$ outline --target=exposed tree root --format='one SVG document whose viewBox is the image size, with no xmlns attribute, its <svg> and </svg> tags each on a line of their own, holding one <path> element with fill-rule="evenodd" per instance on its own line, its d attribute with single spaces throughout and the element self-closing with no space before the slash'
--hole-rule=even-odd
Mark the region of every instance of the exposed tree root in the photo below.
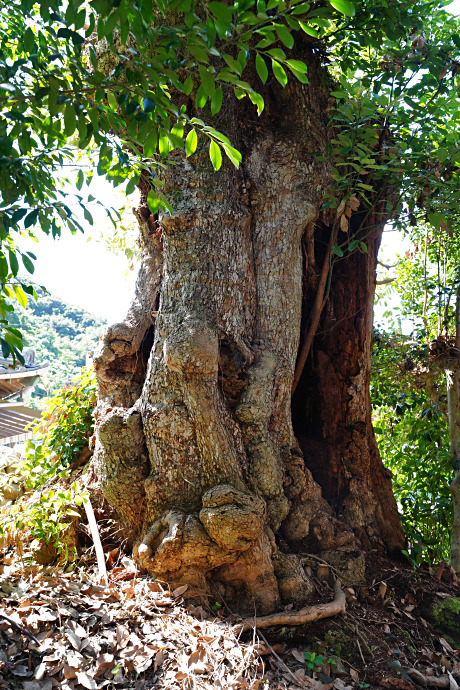
<svg viewBox="0 0 460 690">
<path fill-rule="evenodd" d="M 334 600 L 331 602 L 308 607 L 295 611 L 276 613 L 265 616 L 244 619 L 243 621 L 235 626 L 235 630 L 241 633 L 254 627 L 259 629 L 279 625 L 289 625 L 293 626 L 306 624 L 317 620 L 338 615 L 345 612 L 346 608 L 346 598 L 341 586 L 341 581 L 337 579 L 334 586 Z"/>
<path fill-rule="evenodd" d="M 441 688 L 445 688 L 458 687 L 456 682 L 452 676 L 445 675 L 441 676 L 427 676 L 413 668 L 407 671 L 411 678 L 417 682 L 420 685 L 424 687 L 429 686 Z M 452 677 L 453 684 L 451 684 L 451 679 Z"/>
</svg>

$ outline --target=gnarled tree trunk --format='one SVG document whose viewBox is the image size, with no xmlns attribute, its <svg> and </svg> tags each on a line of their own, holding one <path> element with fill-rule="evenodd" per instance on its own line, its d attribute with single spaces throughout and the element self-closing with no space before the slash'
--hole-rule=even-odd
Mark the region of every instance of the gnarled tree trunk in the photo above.
<svg viewBox="0 0 460 690">
<path fill-rule="evenodd" d="M 145 204 L 138 210 L 144 247 L 136 298 L 125 322 L 109 328 L 95 363 L 100 387 L 95 463 L 104 494 L 125 525 L 138 562 L 150 572 L 172 583 L 189 583 L 190 591 L 206 594 L 214 584 L 228 601 L 238 602 L 242 608 L 268 613 L 281 602 L 303 602 L 313 590 L 296 554 L 315 550 L 355 578 L 362 565 L 361 550 L 371 542 L 391 551 L 403 547 L 404 539 L 391 490 L 391 482 L 381 463 L 372 430 L 368 392 L 375 264 L 383 222 L 362 218 L 360 233 L 367 236 L 369 252 L 349 255 L 334 267 L 329 297 L 301 380 L 291 405 L 291 389 L 298 351 L 308 320 L 331 231 L 318 212 L 326 189 L 330 186 L 329 165 L 317 155 L 326 150 L 330 106 L 327 76 L 307 44 L 300 56 L 310 64 L 310 83 L 304 86 L 292 80 L 284 90 L 273 80 L 266 85 L 264 114 L 258 120 L 251 105 L 230 96 L 217 125 L 243 153 L 243 163 L 237 171 L 226 161 L 218 174 L 213 172 L 205 143 L 189 160 L 178 153 L 163 177 L 175 213 L 151 217 Z"/>
</svg>

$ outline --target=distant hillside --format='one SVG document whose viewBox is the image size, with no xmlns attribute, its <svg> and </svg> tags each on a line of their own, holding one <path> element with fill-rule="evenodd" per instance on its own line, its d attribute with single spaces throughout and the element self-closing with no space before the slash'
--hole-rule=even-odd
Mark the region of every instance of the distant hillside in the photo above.
<svg viewBox="0 0 460 690">
<path fill-rule="evenodd" d="M 106 326 L 106 322 L 80 308 L 70 305 L 56 297 L 39 293 L 39 301 L 29 298 L 28 308 L 24 309 L 16 305 L 14 314 L 10 315 L 11 324 L 19 329 L 23 335 L 25 346 L 35 348 L 38 363 L 48 359 L 50 363 L 49 374 L 41 379 L 34 392 L 33 399 L 45 397 L 75 377 L 86 362 L 86 354 L 88 350 L 93 350 Z"/>
</svg>

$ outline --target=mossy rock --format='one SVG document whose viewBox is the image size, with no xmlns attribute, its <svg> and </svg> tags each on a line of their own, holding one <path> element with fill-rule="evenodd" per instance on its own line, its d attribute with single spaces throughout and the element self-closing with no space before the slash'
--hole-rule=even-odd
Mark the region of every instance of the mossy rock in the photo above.
<svg viewBox="0 0 460 690">
<path fill-rule="evenodd" d="M 429 617 L 430 621 L 441 631 L 449 634 L 454 639 L 456 643 L 460 643 L 460 598 L 449 598 L 438 601 L 431 607 Z"/>
</svg>

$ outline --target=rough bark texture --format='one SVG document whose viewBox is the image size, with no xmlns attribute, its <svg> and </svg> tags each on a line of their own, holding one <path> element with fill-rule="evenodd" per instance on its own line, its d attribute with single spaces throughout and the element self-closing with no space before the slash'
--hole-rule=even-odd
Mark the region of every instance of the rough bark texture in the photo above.
<svg viewBox="0 0 460 690">
<path fill-rule="evenodd" d="M 460 368 L 453 372 L 448 372 L 448 388 L 447 392 L 448 398 L 449 422 L 451 441 L 451 450 L 456 468 L 455 476 L 450 488 L 453 501 L 453 520 L 451 534 L 451 555 L 452 565 L 458 574 L 460 571 L 460 472 L 458 468 L 460 456 Z"/>
<path fill-rule="evenodd" d="M 460 362 L 457 361 L 457 366 L 452 370 L 447 372 L 448 389 L 447 389 L 450 438 L 450 448 L 453 458 L 453 463 L 456 470 L 454 479 L 450 487 L 453 501 L 453 520 L 451 534 L 451 555 L 452 565 L 458 574 L 460 571 Z M 460 286 L 457 290 L 455 320 L 455 345 L 457 358 L 460 353 Z"/>
<path fill-rule="evenodd" d="M 329 296 L 307 365 L 293 401 L 294 426 L 307 465 L 322 488 L 323 494 L 339 519 L 351 527 L 364 548 L 371 542 L 383 543 L 390 552 L 401 549 L 401 530 L 395 502 L 391 499 L 391 474 L 382 465 L 371 422 L 371 405 L 369 392 L 373 309 L 377 255 L 384 223 L 377 220 L 374 214 L 356 213 L 352 220 L 354 232 L 366 242 L 368 254 L 359 251 L 335 261 Z M 311 258 L 306 278 L 307 285 L 304 314 L 308 318 L 308 305 L 313 296 L 310 286 L 314 279 L 315 266 L 322 262 L 321 248 L 326 244 L 330 228 L 318 224 L 314 240 L 315 252 Z M 339 235 L 338 241 L 345 239 Z"/>
<path fill-rule="evenodd" d="M 217 124 L 243 153 L 243 163 L 237 171 L 226 161 L 218 175 L 212 171 L 206 145 L 188 160 L 178 153 L 163 178 L 175 212 L 154 219 L 143 205 L 139 211 L 144 250 L 136 300 L 125 322 L 109 329 L 95 363 L 100 386 L 95 463 L 106 499 L 116 508 L 130 536 L 138 562 L 150 572 L 174 584 L 188 583 L 192 592 L 206 594 L 216 586 L 223 597 L 247 610 L 270 613 L 282 602 L 304 603 L 313 589 L 296 554 L 311 549 L 322 553 L 353 580 L 362 570 L 362 547 L 372 543 L 391 550 L 404 546 L 389 479 L 381 463 L 371 427 L 368 389 L 375 263 L 381 224 L 372 236 L 368 255 L 357 253 L 336 268 L 326 313 L 293 405 L 296 436 L 292 426 L 291 387 L 301 336 L 302 313 L 305 322 L 315 293 L 318 263 L 330 229 L 318 220 L 323 193 L 330 183 L 328 163 L 317 160 L 327 143 L 329 110 L 328 81 L 311 48 L 300 47 L 310 66 L 310 84 L 301 85 L 292 80 L 284 91 L 274 79 L 266 85 L 266 112 L 258 121 L 247 99 L 236 101 L 231 94 Z M 313 250 L 306 267 L 301 238 L 306 238 Z"/>
</svg>

